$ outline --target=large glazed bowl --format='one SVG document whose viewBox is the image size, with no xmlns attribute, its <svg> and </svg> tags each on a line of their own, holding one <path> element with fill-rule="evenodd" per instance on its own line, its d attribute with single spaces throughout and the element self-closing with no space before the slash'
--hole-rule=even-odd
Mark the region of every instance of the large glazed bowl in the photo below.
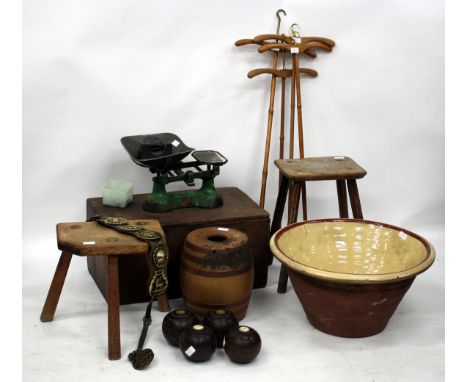
<svg viewBox="0 0 468 382">
<path fill-rule="evenodd" d="M 383 330 L 406 292 L 418 274 L 425 271 L 435 260 L 435 251 L 431 244 L 421 237 L 407 230 L 386 224 L 364 220 L 344 219 L 325 219 L 296 223 L 285 227 L 275 233 L 271 239 L 270 246 L 273 253 L 286 267 L 295 291 L 311 324 L 323 332 L 342 337 L 364 337 L 374 335 Z"/>
</svg>

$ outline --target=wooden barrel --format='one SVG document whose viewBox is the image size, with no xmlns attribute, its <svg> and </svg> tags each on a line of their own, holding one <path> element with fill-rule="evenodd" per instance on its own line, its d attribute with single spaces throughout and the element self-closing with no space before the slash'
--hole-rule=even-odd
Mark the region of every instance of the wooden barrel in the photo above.
<svg viewBox="0 0 468 382">
<path fill-rule="evenodd" d="M 186 307 L 193 312 L 200 318 L 209 310 L 223 308 L 233 312 L 237 319 L 240 320 L 245 317 L 249 302 L 252 289 L 254 276 L 253 267 L 253 258 L 248 246 L 248 238 L 246 234 L 236 229 L 219 227 L 205 227 L 190 232 L 186 238 L 181 258 L 180 269 L 180 280 L 182 293 Z"/>
</svg>

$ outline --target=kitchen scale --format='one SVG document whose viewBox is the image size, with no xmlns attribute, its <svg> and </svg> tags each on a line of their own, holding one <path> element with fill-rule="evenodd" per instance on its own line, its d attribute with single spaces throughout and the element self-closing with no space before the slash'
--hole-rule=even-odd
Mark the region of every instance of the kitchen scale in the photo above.
<svg viewBox="0 0 468 382">
<path fill-rule="evenodd" d="M 169 133 L 141 135 L 122 137 L 121 142 L 133 161 L 139 166 L 146 167 L 154 174 L 152 192 L 148 196 L 143 205 L 144 210 L 152 212 L 166 212 L 174 209 L 190 207 L 211 208 L 220 207 L 223 203 L 222 199 L 216 191 L 214 184 L 214 179 L 220 172 L 220 167 L 229 161 L 223 155 L 216 151 L 208 150 L 194 151 L 194 149 L 185 145 L 177 135 Z M 166 184 L 182 181 L 188 186 L 195 187 L 195 179 L 202 179 L 202 185 L 198 190 L 167 192 Z M 182 162 L 190 153 L 194 160 Z"/>
</svg>

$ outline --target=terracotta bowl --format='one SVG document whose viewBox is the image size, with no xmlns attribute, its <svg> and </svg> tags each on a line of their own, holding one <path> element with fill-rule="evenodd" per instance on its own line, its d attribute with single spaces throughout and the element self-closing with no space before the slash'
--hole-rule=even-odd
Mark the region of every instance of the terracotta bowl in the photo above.
<svg viewBox="0 0 468 382">
<path fill-rule="evenodd" d="M 364 220 L 344 219 L 325 219 L 296 223 L 283 228 L 275 233 L 271 239 L 270 246 L 276 258 L 286 265 L 288 273 L 295 291 L 311 324 L 323 332 L 342 337 L 364 337 L 374 335 L 382 331 L 417 275 L 431 266 L 435 258 L 435 251 L 431 244 L 421 237 L 407 230 L 386 224 Z"/>
</svg>

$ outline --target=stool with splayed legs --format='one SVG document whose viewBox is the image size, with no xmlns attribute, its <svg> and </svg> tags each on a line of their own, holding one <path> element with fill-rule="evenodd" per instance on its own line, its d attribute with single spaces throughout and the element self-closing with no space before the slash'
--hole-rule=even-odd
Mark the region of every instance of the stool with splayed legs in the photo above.
<svg viewBox="0 0 468 382">
<path fill-rule="evenodd" d="M 339 214 L 341 218 L 348 218 L 347 191 L 349 194 L 350 202 L 354 218 L 363 219 L 360 199 L 356 180 L 364 177 L 368 173 L 350 158 L 341 156 L 339 157 L 312 157 L 300 159 L 289 159 L 275 160 L 275 164 L 278 168 L 280 172 L 280 185 L 271 228 L 271 236 L 281 227 L 281 223 L 288 194 L 289 192 L 288 215 L 288 225 L 297 221 L 299 202 L 301 191 L 304 187 L 305 182 L 310 181 L 315 181 L 332 180 L 336 181 L 339 207 Z M 278 293 L 285 293 L 288 281 L 287 268 L 282 264 L 277 289 Z"/>
<path fill-rule="evenodd" d="M 120 338 L 120 303 L 119 280 L 119 256 L 125 255 L 140 256 L 146 256 L 150 247 L 147 243 L 132 236 L 121 233 L 100 225 L 96 222 L 81 222 L 77 223 L 57 223 L 57 240 L 58 248 L 62 251 L 40 318 L 42 322 L 49 322 L 53 320 L 62 289 L 73 254 L 80 256 L 104 256 L 107 260 L 107 273 L 102 275 L 107 281 L 108 325 L 108 356 L 110 360 L 120 359 L 121 355 Z M 142 226 L 146 229 L 163 233 L 161 226 L 157 220 L 132 220 L 128 223 Z M 164 311 L 170 311 L 169 302 L 165 294 L 158 298 L 159 310 Z M 145 273 L 142 277 L 148 277 Z"/>
</svg>

